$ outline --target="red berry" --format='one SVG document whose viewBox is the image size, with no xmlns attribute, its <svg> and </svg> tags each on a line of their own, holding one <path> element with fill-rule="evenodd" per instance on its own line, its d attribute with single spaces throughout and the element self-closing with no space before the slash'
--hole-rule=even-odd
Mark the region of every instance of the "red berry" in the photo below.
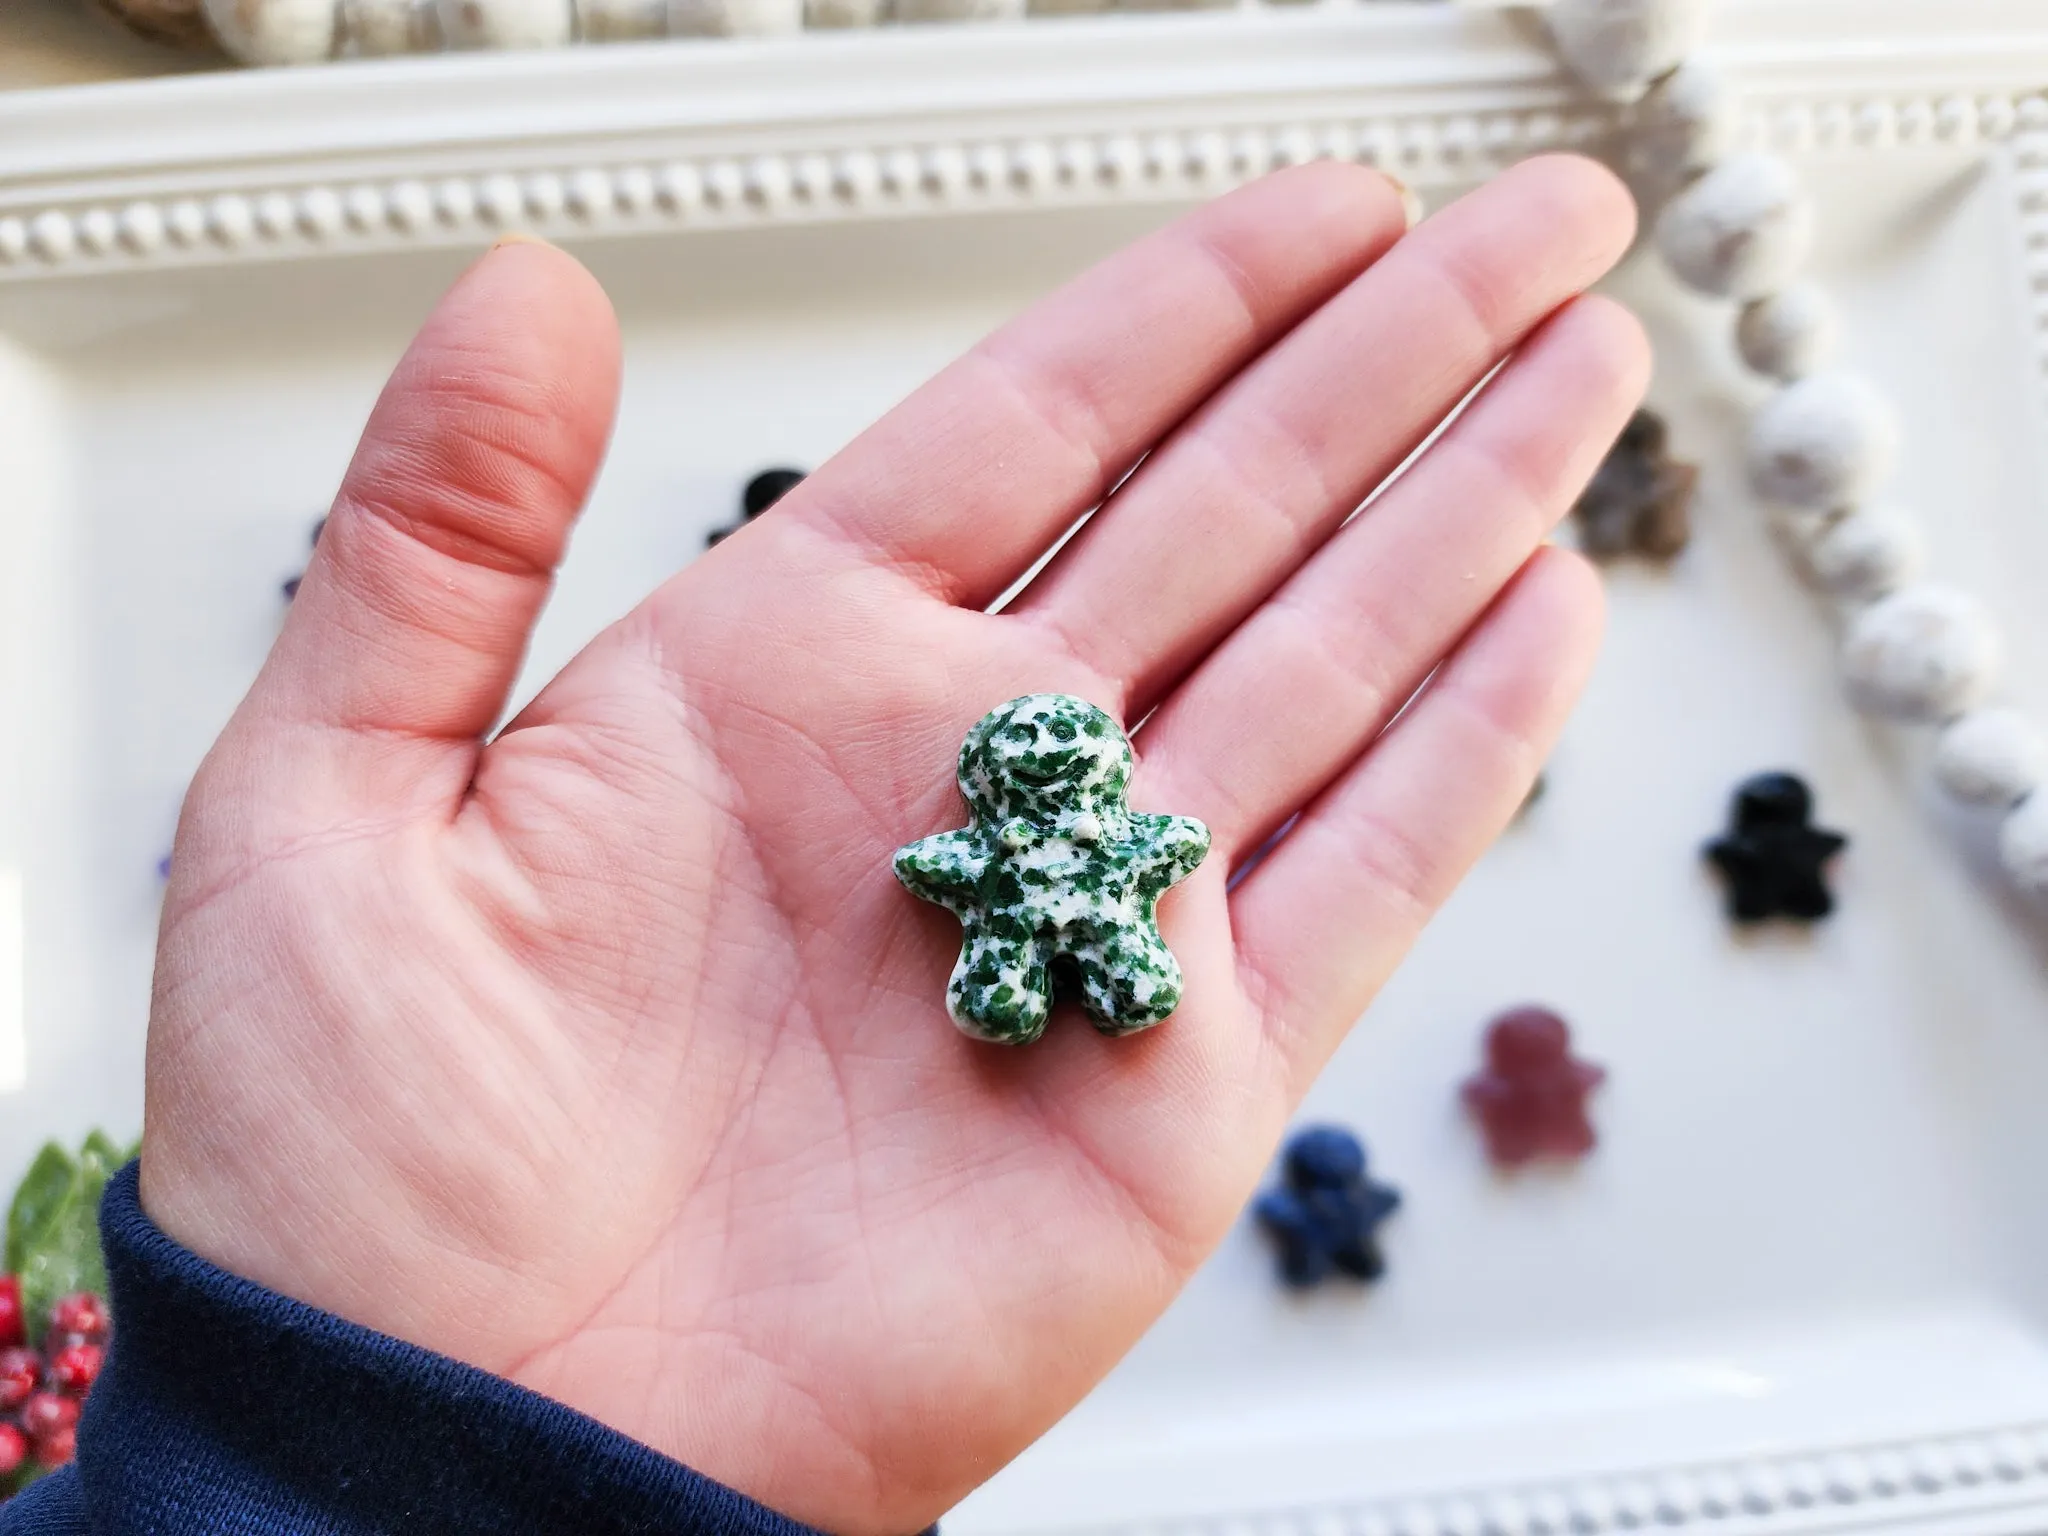
<svg viewBox="0 0 2048 1536">
<path fill-rule="evenodd" d="M 0 1274 L 0 1348 L 23 1345 L 26 1341 L 25 1315 L 22 1303 L 19 1278 L 11 1274 Z"/>
<path fill-rule="evenodd" d="M 39 1446 L 51 1435 L 74 1428 L 79 1416 L 80 1406 L 77 1400 L 48 1391 L 35 1393 L 28 1399 L 21 1412 L 21 1426 Z"/>
<path fill-rule="evenodd" d="M 57 1468 L 74 1460 L 76 1448 L 76 1427 L 67 1427 L 36 1439 L 34 1448 L 38 1462 L 47 1468 Z"/>
<path fill-rule="evenodd" d="M 34 1351 L 20 1347 L 0 1349 L 0 1413 L 18 1408 L 35 1390 L 41 1377 L 41 1359 Z"/>
<path fill-rule="evenodd" d="M 97 1295 L 88 1292 L 73 1294 L 58 1301 L 51 1311 L 50 1332 L 79 1342 L 103 1343 L 110 1328 L 109 1316 L 103 1301 Z"/>
<path fill-rule="evenodd" d="M 103 1362 L 104 1352 L 100 1346 L 87 1343 L 72 1344 L 61 1351 L 51 1360 L 50 1373 L 59 1388 L 78 1394 L 86 1393 L 96 1381 Z"/>
<path fill-rule="evenodd" d="M 12 1424 L 0 1423 L 0 1478 L 5 1478 L 20 1468 L 28 1454 L 28 1440 L 21 1430 Z"/>
</svg>

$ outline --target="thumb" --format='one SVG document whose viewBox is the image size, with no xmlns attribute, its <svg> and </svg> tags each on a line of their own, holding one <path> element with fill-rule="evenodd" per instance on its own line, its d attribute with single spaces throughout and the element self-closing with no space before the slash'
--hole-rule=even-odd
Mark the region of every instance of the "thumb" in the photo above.
<svg viewBox="0 0 2048 1536">
<path fill-rule="evenodd" d="M 616 320 L 598 283 L 573 258 L 549 245 L 522 240 L 496 245 L 459 279 L 430 314 L 383 391 L 341 486 L 284 629 L 220 748 L 254 748 L 248 767 L 278 797 L 347 817 L 421 814 L 452 807 L 467 785 L 482 736 L 501 714 L 572 527 L 599 467 L 616 411 L 621 360 Z M 279 776 L 296 781 L 282 798 Z"/>
</svg>

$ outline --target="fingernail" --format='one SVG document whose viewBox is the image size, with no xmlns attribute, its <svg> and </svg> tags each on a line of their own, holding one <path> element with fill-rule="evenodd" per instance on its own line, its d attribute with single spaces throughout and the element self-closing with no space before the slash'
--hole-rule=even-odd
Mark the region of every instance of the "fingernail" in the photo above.
<svg viewBox="0 0 2048 1536">
<path fill-rule="evenodd" d="M 1380 173 L 1396 191 L 1401 200 L 1407 228 L 1412 230 L 1426 215 L 1426 207 L 1421 197 L 1403 180 L 1389 171 L 1380 168 Z"/>
<path fill-rule="evenodd" d="M 520 231 L 509 231 L 500 235 L 493 243 L 489 250 L 495 251 L 501 248 L 514 245 L 538 245 L 545 246 L 551 243 L 535 235 Z"/>
</svg>

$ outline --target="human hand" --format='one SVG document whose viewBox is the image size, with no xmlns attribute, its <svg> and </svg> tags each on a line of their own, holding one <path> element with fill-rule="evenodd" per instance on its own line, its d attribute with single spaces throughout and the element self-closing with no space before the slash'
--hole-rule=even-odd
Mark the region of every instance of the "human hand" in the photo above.
<svg viewBox="0 0 2048 1536">
<path fill-rule="evenodd" d="M 566 255 L 532 242 L 493 249 L 441 301 L 377 405 L 282 636 L 190 789 L 166 900 L 151 1021 L 143 1201 L 162 1227 L 202 1255 L 280 1291 L 541 1390 L 797 1518 L 855 1536 L 922 1527 L 1071 1408 L 1158 1315 L 1235 1218 L 1301 1094 L 1430 915 L 1519 804 L 1591 662 L 1601 599 L 1578 558 L 1539 547 L 1620 427 L 1646 379 L 1646 343 L 1623 310 L 1577 295 L 1624 250 L 1632 216 L 1619 185 L 1587 162 L 1552 157 L 1518 167 L 1405 236 L 1398 194 L 1375 172 L 1324 162 L 1228 195 L 1089 272 L 943 371 L 763 516 L 654 591 L 487 742 L 610 430 L 619 370 L 615 325 L 597 285 Z M 1066 1017 L 1021 1051 L 965 1039 L 942 1011 L 960 926 L 891 877 L 897 846 L 963 820 L 951 767 L 965 729 L 998 701 L 1036 690 L 1078 693 L 1141 728 L 1133 805 L 1201 817 L 1215 834 L 1208 862 L 1161 901 L 1160 925 L 1186 971 L 1184 1002 L 1163 1027 L 1114 1041 Z M 1352 523 L 1347 516 L 1507 352 L 1507 367 L 1421 459 Z M 985 611 L 1080 515 L 1104 506 L 1008 609 Z M 1297 811 L 1299 824 L 1232 889 L 1228 876 Z"/>
</svg>

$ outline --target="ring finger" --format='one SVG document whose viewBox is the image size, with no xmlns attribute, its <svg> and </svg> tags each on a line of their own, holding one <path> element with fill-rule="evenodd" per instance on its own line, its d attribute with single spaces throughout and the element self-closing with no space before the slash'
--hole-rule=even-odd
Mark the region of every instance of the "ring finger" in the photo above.
<svg viewBox="0 0 2048 1536">
<path fill-rule="evenodd" d="M 1139 719 L 1164 692 L 1313 552 L 1497 362 L 1557 307 L 1595 280 L 1625 249 L 1633 222 L 1627 195 L 1610 174 L 1582 158 L 1552 156 L 1524 163 L 1425 222 L 1217 394 L 1162 444 L 1010 608 L 1022 621 L 1043 624 L 1095 672 L 1125 686 L 1125 717 Z"/>
<path fill-rule="evenodd" d="M 1160 709 L 1141 734 L 1147 794 L 1208 821 L 1218 853 L 1234 863 L 1348 765 L 1378 734 L 1560 520 L 1640 397 L 1650 367 L 1647 342 L 1635 318 L 1612 301 L 1590 296 L 1564 309 L 1532 340 L 1413 467 L 1204 663 Z"/>
</svg>

